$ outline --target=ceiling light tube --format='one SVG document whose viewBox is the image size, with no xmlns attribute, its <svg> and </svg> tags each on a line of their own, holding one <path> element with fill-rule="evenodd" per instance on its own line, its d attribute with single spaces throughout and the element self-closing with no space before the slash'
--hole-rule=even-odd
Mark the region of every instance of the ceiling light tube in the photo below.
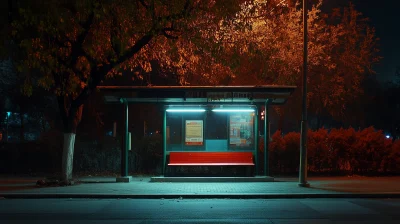
<svg viewBox="0 0 400 224">
<path fill-rule="evenodd" d="M 205 112 L 205 109 L 199 108 L 170 108 L 165 110 L 168 112 Z"/>
<path fill-rule="evenodd" d="M 213 112 L 253 112 L 256 110 L 249 108 L 235 108 L 237 109 L 233 108 L 215 108 L 217 109 L 212 109 Z"/>
</svg>

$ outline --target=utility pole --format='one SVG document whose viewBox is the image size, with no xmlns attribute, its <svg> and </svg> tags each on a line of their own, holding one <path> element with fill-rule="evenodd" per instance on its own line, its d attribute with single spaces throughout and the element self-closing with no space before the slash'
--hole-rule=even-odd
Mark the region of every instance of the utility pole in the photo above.
<svg viewBox="0 0 400 224">
<path fill-rule="evenodd" d="M 308 12 L 307 1 L 309 0 L 303 0 L 303 48 L 304 46 L 303 53 L 303 75 L 302 106 L 302 115 L 301 128 L 300 151 L 300 156 L 299 179 L 299 187 L 308 187 L 310 186 L 307 180 L 307 64 L 308 50 L 307 46 L 308 42 L 307 17 Z"/>
</svg>

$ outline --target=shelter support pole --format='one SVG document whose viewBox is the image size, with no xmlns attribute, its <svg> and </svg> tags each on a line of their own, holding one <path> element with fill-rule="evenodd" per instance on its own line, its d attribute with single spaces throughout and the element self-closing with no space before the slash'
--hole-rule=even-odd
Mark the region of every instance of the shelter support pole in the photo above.
<svg viewBox="0 0 400 224">
<path fill-rule="evenodd" d="M 126 99 L 120 99 L 121 103 L 123 103 L 124 107 L 124 120 L 125 124 L 124 125 L 123 138 L 121 152 L 121 177 L 117 177 L 117 182 L 130 182 L 132 177 L 128 176 L 128 159 L 129 141 L 128 122 L 129 112 L 128 108 L 128 103 Z"/>
<path fill-rule="evenodd" d="M 269 151 L 268 147 L 269 143 L 269 112 L 268 107 L 269 103 L 269 99 L 268 98 L 265 102 L 265 106 L 264 125 L 264 175 L 267 176 L 269 175 Z"/>
<path fill-rule="evenodd" d="M 167 130 L 166 125 L 167 121 L 166 116 L 166 110 L 164 110 L 163 119 L 163 158 L 162 171 L 162 175 L 165 175 L 166 163 L 166 156 L 167 148 L 166 150 L 167 144 Z"/>
<path fill-rule="evenodd" d="M 255 169 L 255 175 L 258 175 L 258 155 L 259 137 L 259 125 L 258 121 L 259 119 L 259 115 L 258 110 L 259 110 L 258 106 L 256 106 L 256 110 L 254 118 L 255 125 L 254 132 L 254 143 L 255 147 L 254 151 Z"/>
<path fill-rule="evenodd" d="M 124 123 L 125 121 L 124 128 L 124 133 L 123 142 L 124 142 L 123 146 L 124 146 L 122 151 L 121 172 L 121 176 L 128 176 L 128 153 L 129 145 L 128 147 L 129 142 L 128 125 L 128 106 L 127 102 L 124 102 Z"/>
</svg>

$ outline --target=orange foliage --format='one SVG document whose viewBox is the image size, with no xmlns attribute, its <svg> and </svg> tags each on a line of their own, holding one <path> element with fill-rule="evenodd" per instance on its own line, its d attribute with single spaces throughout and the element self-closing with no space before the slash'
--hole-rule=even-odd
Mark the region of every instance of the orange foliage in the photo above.
<svg viewBox="0 0 400 224">
<path fill-rule="evenodd" d="M 332 129 L 329 131 L 325 129 L 321 129 L 314 131 L 309 130 L 307 143 L 308 161 L 308 170 L 313 173 L 352 174 L 375 174 L 400 173 L 400 140 L 393 141 L 390 139 L 386 139 L 382 132 L 371 127 L 356 131 L 352 128 L 346 129 Z M 300 134 L 292 132 L 282 136 L 281 131 L 276 131 L 272 137 L 272 141 L 269 142 L 270 168 L 273 174 L 298 172 L 299 160 L 299 152 Z M 261 139 L 259 147 L 260 151 L 262 152 L 264 142 Z"/>
<path fill-rule="evenodd" d="M 367 74 L 374 73 L 371 66 L 379 61 L 377 43 L 378 39 L 375 35 L 375 30 L 369 26 L 364 17 L 357 11 L 352 4 L 341 9 L 334 9 L 332 13 L 326 14 L 321 12 L 322 2 L 320 1 L 309 10 L 308 29 L 308 99 L 308 106 L 311 113 L 319 115 L 330 115 L 338 119 L 342 118 L 347 111 L 345 106 L 350 104 L 362 94 L 361 82 Z M 231 60 L 232 77 L 229 84 L 277 84 L 301 86 L 303 51 L 302 10 L 298 5 L 284 5 L 276 11 L 269 9 L 277 14 L 269 13 L 259 14 L 255 16 L 244 10 L 237 18 L 251 18 L 247 29 L 241 30 L 231 29 L 230 24 L 222 28 L 220 32 L 226 32 L 219 35 L 228 40 L 223 45 L 222 60 Z M 293 96 L 293 101 L 282 108 L 292 108 L 288 111 L 295 115 L 300 113 L 301 91 L 296 91 Z M 265 9 L 264 5 L 259 7 Z"/>
<path fill-rule="evenodd" d="M 307 137 L 307 149 L 309 169 L 311 170 L 318 171 L 323 171 L 329 169 L 330 165 L 330 164 L 325 161 L 329 161 L 329 157 L 328 134 L 328 130 L 321 128 L 320 130 L 314 131 L 308 130 Z"/>
</svg>

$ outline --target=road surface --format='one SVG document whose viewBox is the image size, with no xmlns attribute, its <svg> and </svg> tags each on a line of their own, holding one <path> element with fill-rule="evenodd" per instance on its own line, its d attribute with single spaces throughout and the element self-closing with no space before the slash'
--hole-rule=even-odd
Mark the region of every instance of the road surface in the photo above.
<svg viewBox="0 0 400 224">
<path fill-rule="evenodd" d="M 58 223 L 97 223 L 101 224 L 118 223 L 129 223 L 134 224 L 155 223 L 159 224 L 174 223 L 214 223 L 273 223 L 277 224 L 290 223 L 305 223 L 309 224 L 320 223 L 363 223 L 368 224 L 377 223 L 400 224 L 400 199 L 185 199 L 180 198 L 176 199 L 43 199 L 0 199 L 0 223 L 8 224 L 19 223 Z"/>
</svg>

